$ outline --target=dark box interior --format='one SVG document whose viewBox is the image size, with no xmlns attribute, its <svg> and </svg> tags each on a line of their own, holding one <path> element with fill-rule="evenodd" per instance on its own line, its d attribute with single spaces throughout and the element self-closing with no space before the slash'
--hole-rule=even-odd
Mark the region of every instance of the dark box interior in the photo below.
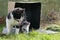
<svg viewBox="0 0 60 40">
<path fill-rule="evenodd" d="M 25 10 L 27 17 L 26 16 L 27 20 L 28 21 L 31 23 L 30 28 L 30 30 L 33 26 L 34 29 L 38 29 L 40 26 L 40 19 L 41 7 L 41 3 L 39 2 L 37 3 L 15 3 L 15 8 L 19 7 L 24 8 L 25 8 Z"/>
</svg>

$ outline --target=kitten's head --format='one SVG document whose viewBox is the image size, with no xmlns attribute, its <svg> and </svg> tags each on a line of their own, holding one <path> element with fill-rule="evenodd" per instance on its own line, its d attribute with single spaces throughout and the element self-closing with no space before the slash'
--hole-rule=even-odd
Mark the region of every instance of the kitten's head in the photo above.
<svg viewBox="0 0 60 40">
<path fill-rule="evenodd" d="M 14 19 L 20 19 L 25 13 L 25 9 L 21 8 L 15 8 L 12 12 Z"/>
</svg>

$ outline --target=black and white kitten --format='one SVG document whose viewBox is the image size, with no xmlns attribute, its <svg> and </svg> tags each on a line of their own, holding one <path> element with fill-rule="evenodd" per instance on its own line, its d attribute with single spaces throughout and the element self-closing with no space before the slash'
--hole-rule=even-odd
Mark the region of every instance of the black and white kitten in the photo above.
<svg viewBox="0 0 60 40">
<path fill-rule="evenodd" d="M 25 13 L 25 9 L 21 8 L 15 8 L 13 11 L 9 12 L 6 18 L 6 27 L 7 28 L 3 29 L 2 33 L 7 35 L 10 34 L 13 27 L 13 26 L 17 25 L 21 25 L 20 24 L 25 18 L 26 17 Z M 27 33 L 29 32 L 29 28 L 30 22 L 29 24 L 22 26 L 23 27 L 19 29 L 22 29 L 23 32 L 28 32 Z M 28 22 L 26 22 L 26 23 L 27 23 Z M 24 24 L 24 23 L 23 22 L 23 24 Z M 25 30 L 26 31 L 24 31 L 24 30 Z M 6 32 L 5 33 L 5 31 L 6 31 Z M 25 22 L 25 21 L 24 21 L 24 22 Z"/>
</svg>

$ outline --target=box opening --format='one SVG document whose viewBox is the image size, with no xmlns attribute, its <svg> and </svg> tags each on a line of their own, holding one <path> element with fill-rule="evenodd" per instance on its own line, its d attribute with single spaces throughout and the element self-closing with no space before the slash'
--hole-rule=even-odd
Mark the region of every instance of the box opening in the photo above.
<svg viewBox="0 0 60 40">
<path fill-rule="evenodd" d="M 28 21 L 31 23 L 30 26 L 30 30 L 33 26 L 34 29 L 38 29 L 40 26 L 40 20 L 41 8 L 41 3 L 39 2 L 35 3 L 15 3 L 15 8 L 19 7 L 24 8 L 25 8 L 25 12 L 27 17 L 26 16 L 27 20 Z"/>
</svg>

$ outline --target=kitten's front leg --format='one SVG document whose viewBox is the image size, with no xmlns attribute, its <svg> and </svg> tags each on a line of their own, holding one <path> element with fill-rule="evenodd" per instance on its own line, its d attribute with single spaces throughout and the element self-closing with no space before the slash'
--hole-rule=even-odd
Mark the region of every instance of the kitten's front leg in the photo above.
<svg viewBox="0 0 60 40">
<path fill-rule="evenodd" d="M 7 20 L 6 18 L 6 31 L 7 29 L 6 35 L 10 34 L 11 28 L 11 23 L 8 18 Z"/>
<path fill-rule="evenodd" d="M 28 23 L 26 27 L 27 34 L 28 32 L 29 34 L 29 29 L 30 23 Z"/>
</svg>

